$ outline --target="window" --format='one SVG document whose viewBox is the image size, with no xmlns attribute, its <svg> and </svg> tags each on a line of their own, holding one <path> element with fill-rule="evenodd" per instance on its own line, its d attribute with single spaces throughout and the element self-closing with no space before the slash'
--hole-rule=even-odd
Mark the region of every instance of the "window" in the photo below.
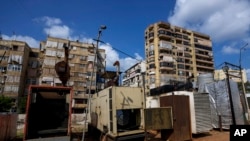
<svg viewBox="0 0 250 141">
<path fill-rule="evenodd" d="M 10 71 L 16 71 L 21 72 L 22 68 L 22 65 L 16 64 L 8 64 L 8 68 L 6 68 Z"/>
<path fill-rule="evenodd" d="M 34 78 L 28 78 L 26 82 L 26 84 L 29 84 L 27 85 L 31 84 L 35 85 L 36 83 L 36 79 Z"/>
<path fill-rule="evenodd" d="M 80 56 L 80 60 L 85 61 L 87 60 L 87 57 L 85 56 Z"/>
<path fill-rule="evenodd" d="M 82 87 L 86 86 L 86 83 L 82 82 L 78 82 L 77 85 Z"/>
<path fill-rule="evenodd" d="M 155 68 L 155 64 L 150 64 L 149 66 L 150 70 L 151 68 Z"/>
<path fill-rule="evenodd" d="M 160 62 L 160 67 L 173 67 L 173 63 L 165 62 Z"/>
<path fill-rule="evenodd" d="M 47 41 L 46 43 L 46 47 L 57 47 L 57 44 L 59 43 L 52 41 Z"/>
<path fill-rule="evenodd" d="M 7 72 L 6 71 L 6 67 L 0 66 L 0 71 L 3 73 Z"/>
<path fill-rule="evenodd" d="M 163 48 L 172 49 L 172 47 L 171 43 L 164 41 L 160 41 L 159 43 L 159 47 Z"/>
<path fill-rule="evenodd" d="M 56 56 L 57 52 L 55 50 L 51 50 L 47 49 L 45 54 L 48 56 Z"/>
<path fill-rule="evenodd" d="M 79 64 L 79 68 L 85 68 L 85 64 Z"/>
<path fill-rule="evenodd" d="M 158 33 L 161 34 L 165 34 L 165 31 L 163 30 L 159 30 Z"/>
<path fill-rule="evenodd" d="M 149 49 L 149 51 L 153 51 L 154 49 L 154 44 L 150 44 Z"/>
<path fill-rule="evenodd" d="M 4 91 L 7 92 L 18 92 L 19 87 L 16 85 L 5 85 Z"/>
<path fill-rule="evenodd" d="M 149 53 L 149 57 L 150 56 L 154 55 L 154 51 L 150 51 Z"/>
<path fill-rule="evenodd" d="M 149 34 L 149 38 L 154 36 L 154 33 L 152 32 L 150 33 Z"/>
<path fill-rule="evenodd" d="M 2 61 L 6 60 L 4 61 L 8 61 L 8 58 L 10 57 L 6 56 L 0 56 L 0 58 Z"/>
<path fill-rule="evenodd" d="M 20 76 L 14 76 L 8 75 L 5 81 L 6 82 L 20 82 Z"/>
<path fill-rule="evenodd" d="M 79 78 L 80 77 L 84 77 L 86 75 L 83 73 L 78 73 Z"/>
<path fill-rule="evenodd" d="M 38 57 L 38 53 L 36 52 L 30 52 L 29 55 L 29 57 Z"/>
<path fill-rule="evenodd" d="M 18 51 L 18 46 L 14 45 L 13 47 L 13 51 Z"/>
<path fill-rule="evenodd" d="M 151 77 L 150 80 L 151 85 L 153 83 L 155 83 L 155 78 Z"/>
</svg>

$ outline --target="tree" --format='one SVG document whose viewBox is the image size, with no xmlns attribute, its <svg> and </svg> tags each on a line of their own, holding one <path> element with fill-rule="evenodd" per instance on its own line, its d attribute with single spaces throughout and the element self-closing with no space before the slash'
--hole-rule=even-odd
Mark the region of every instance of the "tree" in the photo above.
<svg viewBox="0 0 250 141">
<path fill-rule="evenodd" d="M 21 97 L 19 100 L 19 112 L 23 114 L 24 113 L 26 112 L 26 107 L 27 97 Z"/>
<path fill-rule="evenodd" d="M 11 107 L 13 106 L 12 99 L 8 97 L 6 97 L 3 95 L 1 95 L 0 98 L 0 112 L 6 112 L 10 111 Z"/>
</svg>

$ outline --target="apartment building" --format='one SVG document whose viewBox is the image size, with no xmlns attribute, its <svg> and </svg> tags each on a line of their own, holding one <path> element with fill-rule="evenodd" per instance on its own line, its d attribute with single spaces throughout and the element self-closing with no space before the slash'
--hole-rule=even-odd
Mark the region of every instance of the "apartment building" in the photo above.
<svg viewBox="0 0 250 141">
<path fill-rule="evenodd" d="M 85 43 L 77 41 L 73 41 L 66 39 L 49 37 L 44 41 L 40 41 L 40 48 L 30 48 L 25 42 L 10 40 L 0 40 L 0 49 L 1 65 L 0 63 L 1 79 L 0 92 L 4 95 L 12 98 L 17 100 L 20 97 L 28 95 L 28 86 L 32 84 L 33 85 L 62 86 L 61 81 L 56 73 L 55 68 L 55 64 L 60 61 L 65 60 L 65 52 L 64 47 L 69 47 L 69 52 L 68 61 L 70 68 L 70 77 L 66 85 L 73 88 L 74 92 L 73 98 L 72 113 L 82 113 L 86 110 L 88 94 L 90 93 L 92 94 L 99 90 L 104 88 L 104 83 L 96 81 L 97 77 L 96 72 L 105 72 L 105 50 L 99 48 L 96 54 L 96 44 Z"/>
<path fill-rule="evenodd" d="M 144 87 L 145 85 L 145 77 L 146 69 L 146 65 L 145 61 L 143 61 L 138 63 L 137 63 L 125 71 L 123 76 L 122 83 L 123 86 L 136 87 Z"/>
<path fill-rule="evenodd" d="M 30 48 L 28 44 L 24 42 L 20 41 L 12 40 L 5 40 L 1 39 L 0 42 L 0 56 L 1 60 L 0 65 L 1 77 L 0 91 L 1 95 L 7 96 L 12 98 L 15 104 L 12 110 L 16 110 L 18 103 L 18 98 L 24 96 L 24 92 L 25 86 L 23 82 L 27 81 L 26 80 L 26 76 L 28 64 Z"/>
<path fill-rule="evenodd" d="M 55 71 L 55 64 L 65 59 L 65 52 L 64 48 L 68 46 L 69 52 L 68 61 L 70 68 L 70 77 L 66 85 L 72 87 L 74 91 L 73 102 L 73 113 L 81 113 L 85 111 L 87 106 L 87 99 L 89 93 L 93 94 L 98 90 L 104 88 L 104 83 L 97 84 L 96 77 L 96 71 L 104 72 L 105 70 L 104 59 L 105 61 L 105 50 L 101 49 L 98 50 L 97 56 L 95 56 L 96 47 L 92 44 L 79 42 L 80 41 L 72 41 L 65 39 L 50 37 L 48 37 L 46 41 L 42 41 L 40 45 L 40 50 L 42 53 L 41 74 L 39 77 L 39 84 L 44 85 L 58 86 L 62 85 L 61 81 Z M 96 63 L 93 62 L 96 61 Z M 95 64 L 95 66 L 92 65 Z"/>
<path fill-rule="evenodd" d="M 185 82 L 188 78 L 193 76 L 196 81 L 198 75 L 204 73 L 213 73 L 214 69 L 214 61 L 213 57 L 212 44 L 210 36 L 180 27 L 172 25 L 168 23 L 162 21 L 155 23 L 148 26 L 145 31 L 145 56 L 147 65 L 146 66 L 146 85 L 147 89 L 152 89 L 164 85 L 169 84 L 170 80 L 183 81 Z"/>
<path fill-rule="evenodd" d="M 230 75 L 230 79 L 234 80 L 236 82 L 241 83 L 243 81 L 245 84 L 247 81 L 247 76 L 246 71 L 245 69 L 241 70 L 242 76 L 241 78 L 240 70 L 237 70 L 229 69 L 228 72 Z M 219 70 L 215 70 L 214 73 L 214 79 L 217 80 L 222 80 L 226 78 L 226 73 L 221 69 Z"/>
</svg>

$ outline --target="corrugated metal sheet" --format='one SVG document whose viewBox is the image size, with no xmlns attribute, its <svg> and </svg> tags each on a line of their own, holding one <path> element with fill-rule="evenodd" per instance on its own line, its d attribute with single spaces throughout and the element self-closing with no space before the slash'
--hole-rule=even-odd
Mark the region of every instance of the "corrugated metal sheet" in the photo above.
<svg viewBox="0 0 250 141">
<path fill-rule="evenodd" d="M 195 122 L 196 128 L 195 133 L 201 133 L 208 132 L 213 129 L 212 124 L 211 116 L 212 118 L 211 112 L 209 96 L 209 94 L 202 94 L 198 93 L 200 94 L 194 94 L 194 98 L 195 116 Z"/>
</svg>

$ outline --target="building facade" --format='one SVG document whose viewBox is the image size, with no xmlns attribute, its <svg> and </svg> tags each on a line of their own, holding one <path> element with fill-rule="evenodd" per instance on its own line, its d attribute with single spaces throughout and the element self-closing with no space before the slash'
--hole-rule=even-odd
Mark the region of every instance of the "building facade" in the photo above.
<svg viewBox="0 0 250 141">
<path fill-rule="evenodd" d="M 0 61 L 1 81 L 0 89 L 1 95 L 3 95 L 12 98 L 14 103 L 13 110 L 15 111 L 17 107 L 18 103 L 18 99 L 23 96 L 24 96 L 24 93 L 25 85 L 23 85 L 26 80 L 27 69 L 28 65 L 29 56 L 30 48 L 27 43 L 21 41 L 9 40 L 2 40 L 1 38 L 0 43 L 0 53 L 1 63 Z"/>
<path fill-rule="evenodd" d="M 0 49 L 1 63 L 0 67 L 1 73 L 1 94 L 16 99 L 16 103 L 19 98 L 27 95 L 29 85 L 39 85 L 58 86 L 62 86 L 61 81 L 56 73 L 55 68 L 55 63 L 65 60 L 65 52 L 64 48 L 66 45 L 69 49 L 68 63 L 70 67 L 70 76 L 67 82 L 66 86 L 73 87 L 74 92 L 72 104 L 72 113 L 83 113 L 86 109 L 87 105 L 88 93 L 95 93 L 96 90 L 103 89 L 104 85 L 103 83 L 97 84 L 96 77 L 97 69 L 100 73 L 105 71 L 105 50 L 101 49 L 98 49 L 98 53 L 96 53 L 96 44 L 85 43 L 77 41 L 73 41 L 66 39 L 49 37 L 44 41 L 40 41 L 40 48 L 32 48 L 28 46 L 25 42 L 16 41 L 0 40 Z"/>
<path fill-rule="evenodd" d="M 196 81 L 199 74 L 206 73 L 213 73 L 214 69 L 214 63 L 212 47 L 212 43 L 210 37 L 207 35 L 193 31 L 180 27 L 175 26 L 165 22 L 158 22 L 148 26 L 145 31 L 145 46 L 146 70 L 146 88 L 149 89 L 155 88 L 164 85 L 169 84 L 170 80 L 183 81 L 185 82 L 189 77 L 193 77 L 194 81 Z"/>
<path fill-rule="evenodd" d="M 104 84 L 96 84 L 96 74 L 97 70 L 104 72 L 105 51 L 101 49 L 98 50 L 99 57 L 96 57 L 95 48 L 93 44 L 78 42 L 80 41 L 71 41 L 66 39 L 62 39 L 58 38 L 48 37 L 46 41 L 42 41 L 40 45 L 40 49 L 42 53 L 42 59 L 43 61 L 41 67 L 42 72 L 39 78 L 39 84 L 44 85 L 60 86 L 62 84 L 58 76 L 55 71 L 55 63 L 65 60 L 64 47 L 69 47 L 69 52 L 68 61 L 70 68 L 70 77 L 66 85 L 72 87 L 74 91 L 73 102 L 73 113 L 81 113 L 85 111 L 87 106 L 88 93 L 94 93 L 98 89 L 102 89 L 104 86 Z M 100 59 L 95 59 L 95 57 L 98 58 Z"/>
<path fill-rule="evenodd" d="M 241 70 L 242 74 L 242 79 L 241 77 L 240 70 L 237 70 L 229 69 L 228 72 L 230 75 L 230 79 L 234 80 L 235 82 L 240 83 L 243 81 L 245 83 L 247 82 L 247 78 L 246 71 L 245 69 Z M 226 75 L 224 71 L 222 70 L 215 70 L 214 73 L 214 79 L 217 80 L 222 80 L 226 78 Z"/>
<path fill-rule="evenodd" d="M 141 61 L 143 62 L 137 63 L 125 71 L 123 76 L 122 83 L 123 86 L 134 87 L 143 87 L 145 86 L 145 82 L 143 81 L 145 81 L 146 65 L 145 61 Z"/>
</svg>

